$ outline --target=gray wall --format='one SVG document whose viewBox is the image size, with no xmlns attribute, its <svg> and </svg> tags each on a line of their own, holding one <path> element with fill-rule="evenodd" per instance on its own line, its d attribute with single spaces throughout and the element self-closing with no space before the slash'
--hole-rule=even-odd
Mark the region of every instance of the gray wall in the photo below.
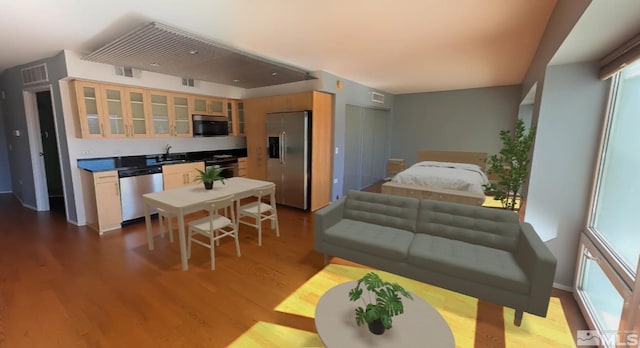
<svg viewBox="0 0 640 348">
<path fill-rule="evenodd" d="M 3 101 L 0 94 L 0 193 L 5 192 L 12 192 L 11 183 L 11 177 L 9 160 L 8 153 L 8 145 L 6 137 L 6 130 L 3 111 L 4 105 Z"/>
<path fill-rule="evenodd" d="M 391 157 L 405 159 L 405 164 L 415 164 L 417 151 L 421 149 L 489 152 L 489 154 L 497 153 L 502 147 L 498 132 L 503 129 L 513 129 L 518 112 L 521 86 L 503 86 L 449 91 L 396 95 L 395 100 L 391 140 Z"/>
<path fill-rule="evenodd" d="M 531 223 L 547 244 L 558 260 L 555 282 L 567 286 L 572 286 L 580 234 L 585 227 L 586 219 L 602 123 L 608 98 L 609 82 L 598 80 L 598 63 L 582 63 L 556 66 L 551 66 L 547 69 L 542 91 L 538 90 L 542 95 L 540 106 L 525 216 L 525 220 Z"/>
<path fill-rule="evenodd" d="M 6 70 L 0 78 L 0 89 L 5 92 L 4 108 L 5 116 L 5 132 L 7 143 L 13 148 L 9 153 L 9 163 L 12 181 L 11 186 L 15 195 L 24 205 L 36 209 L 36 199 L 34 179 L 30 151 L 23 93 L 24 89 L 32 90 L 46 88 L 51 85 L 51 95 L 53 103 L 59 146 L 63 181 L 71 180 L 68 169 L 69 161 L 67 154 L 66 134 L 64 128 L 64 115 L 60 101 L 60 89 L 57 81 L 66 76 L 66 66 L 63 51 L 55 56 L 25 64 Z M 48 82 L 34 84 L 27 86 L 23 86 L 21 76 L 21 69 L 46 62 L 48 77 Z M 75 212 L 75 206 L 73 202 L 73 191 L 68 184 L 65 188 L 65 195 L 67 199 L 67 210 L 70 214 Z M 20 136 L 13 135 L 16 130 L 20 132 Z"/>
</svg>

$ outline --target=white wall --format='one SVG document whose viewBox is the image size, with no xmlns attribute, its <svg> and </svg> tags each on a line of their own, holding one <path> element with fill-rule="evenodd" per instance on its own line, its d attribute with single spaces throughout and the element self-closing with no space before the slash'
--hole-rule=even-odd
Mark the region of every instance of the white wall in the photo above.
<svg viewBox="0 0 640 348">
<path fill-rule="evenodd" d="M 525 217 L 525 221 L 530 222 L 549 247 L 558 260 L 555 282 L 570 287 L 573 280 L 579 236 L 585 225 L 588 204 L 602 122 L 607 101 L 609 82 L 597 79 L 598 67 L 597 63 L 582 63 L 548 67 L 542 89 L 537 91 L 541 94 L 540 109 L 537 119 L 537 133 L 534 148 Z"/>
</svg>

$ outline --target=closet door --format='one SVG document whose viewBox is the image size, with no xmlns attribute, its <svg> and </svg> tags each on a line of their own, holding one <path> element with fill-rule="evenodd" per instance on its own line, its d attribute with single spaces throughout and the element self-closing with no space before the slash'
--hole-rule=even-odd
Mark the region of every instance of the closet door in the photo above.
<svg viewBox="0 0 640 348">
<path fill-rule="evenodd" d="M 350 190 L 358 190 L 362 187 L 360 178 L 362 158 L 362 117 L 361 108 L 353 105 L 346 105 L 345 122 L 345 147 L 344 154 L 345 158 L 344 165 L 344 169 L 343 190 L 345 194 Z"/>
<path fill-rule="evenodd" d="M 370 186 L 384 179 L 386 175 L 387 133 L 387 121 L 388 111 L 368 108 L 363 108 L 363 136 L 361 178 L 361 189 Z"/>
<path fill-rule="evenodd" d="M 345 154 L 344 183 L 343 188 L 345 194 L 349 189 L 359 190 L 385 179 L 386 162 L 388 143 L 388 111 L 357 106 L 347 105 L 345 120 Z"/>
</svg>

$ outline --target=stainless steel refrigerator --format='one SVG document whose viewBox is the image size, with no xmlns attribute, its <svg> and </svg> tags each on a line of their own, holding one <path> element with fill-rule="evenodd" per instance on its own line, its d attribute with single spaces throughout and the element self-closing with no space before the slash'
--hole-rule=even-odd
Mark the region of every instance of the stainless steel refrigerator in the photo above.
<svg viewBox="0 0 640 348">
<path fill-rule="evenodd" d="M 310 196 L 309 190 L 310 174 L 310 124 L 311 114 L 308 110 L 299 112 L 271 113 L 266 114 L 266 125 L 268 156 L 268 180 L 276 184 L 276 203 L 307 210 L 309 208 Z"/>
</svg>

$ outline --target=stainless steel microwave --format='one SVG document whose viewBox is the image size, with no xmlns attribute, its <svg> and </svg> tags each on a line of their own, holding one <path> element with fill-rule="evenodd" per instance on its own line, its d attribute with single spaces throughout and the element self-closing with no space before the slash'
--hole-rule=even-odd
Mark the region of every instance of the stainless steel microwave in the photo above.
<svg viewBox="0 0 640 348">
<path fill-rule="evenodd" d="M 228 121 L 226 117 L 222 116 L 205 115 L 197 114 L 192 115 L 193 131 L 193 136 L 196 137 L 227 136 L 229 133 Z"/>
</svg>

